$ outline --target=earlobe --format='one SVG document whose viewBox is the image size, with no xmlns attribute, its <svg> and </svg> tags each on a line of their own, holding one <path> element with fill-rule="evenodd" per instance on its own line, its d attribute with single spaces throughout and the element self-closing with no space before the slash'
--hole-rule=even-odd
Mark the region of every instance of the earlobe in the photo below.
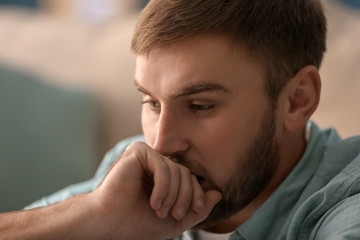
<svg viewBox="0 0 360 240">
<path fill-rule="evenodd" d="M 292 132 L 301 130 L 309 119 L 316 109 L 319 103 L 320 98 L 321 82 L 320 77 L 318 71 L 315 67 L 311 66 L 307 66 L 302 69 L 291 79 L 287 85 L 286 89 L 287 105 L 286 103 L 285 116 L 284 123 L 287 130 Z"/>
</svg>

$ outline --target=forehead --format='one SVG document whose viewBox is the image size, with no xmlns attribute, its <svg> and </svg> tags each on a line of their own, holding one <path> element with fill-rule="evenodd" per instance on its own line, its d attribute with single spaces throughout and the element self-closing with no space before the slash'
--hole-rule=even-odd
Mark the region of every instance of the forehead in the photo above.
<svg viewBox="0 0 360 240">
<path fill-rule="evenodd" d="M 224 85 L 230 89 L 241 86 L 244 87 L 251 85 L 262 85 L 263 73 L 262 68 L 246 50 L 246 49 L 234 44 L 227 38 L 216 35 L 204 35 L 193 39 L 187 40 L 164 47 L 155 49 L 150 52 L 148 56 L 137 56 L 137 60 L 135 78 L 137 84 L 148 89 L 165 87 L 178 88 L 184 85 L 195 84 L 203 82 L 210 82 Z"/>
</svg>

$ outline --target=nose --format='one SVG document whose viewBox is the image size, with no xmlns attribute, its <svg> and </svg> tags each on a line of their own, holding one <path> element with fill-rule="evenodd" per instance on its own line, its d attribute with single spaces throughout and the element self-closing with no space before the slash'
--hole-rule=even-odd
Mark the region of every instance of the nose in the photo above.
<svg viewBox="0 0 360 240">
<path fill-rule="evenodd" d="M 153 149 L 165 156 L 175 156 L 185 152 L 189 149 L 190 143 L 189 145 L 188 137 L 186 133 L 186 120 L 179 114 L 174 111 L 163 109 L 161 113 L 155 126 L 156 126 L 155 133 L 155 137 L 153 145 Z"/>
</svg>

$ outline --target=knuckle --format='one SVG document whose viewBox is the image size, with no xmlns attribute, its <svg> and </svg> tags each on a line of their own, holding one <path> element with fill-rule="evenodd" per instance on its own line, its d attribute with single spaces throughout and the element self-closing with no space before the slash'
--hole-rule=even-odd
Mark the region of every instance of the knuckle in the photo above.
<svg viewBox="0 0 360 240">
<path fill-rule="evenodd" d="M 166 162 L 162 161 L 161 162 L 162 166 L 164 169 L 165 170 L 168 172 L 170 172 L 171 168 Z"/>
<path fill-rule="evenodd" d="M 146 152 L 148 147 L 144 142 L 134 142 L 130 144 L 129 144 L 122 155 L 122 157 L 138 158 L 139 159 L 143 157 L 141 156 L 146 156 Z"/>
<path fill-rule="evenodd" d="M 158 167 L 162 170 L 160 171 L 164 171 L 170 173 L 171 169 L 171 168 L 168 163 L 169 162 L 164 161 L 167 159 L 161 158 L 157 162 Z"/>
<path fill-rule="evenodd" d="M 172 161 L 168 158 L 164 156 L 162 157 L 164 164 L 166 164 L 169 169 L 173 171 L 177 171 L 175 172 L 179 171 L 178 165 Z"/>
<path fill-rule="evenodd" d="M 191 175 L 191 173 L 190 169 L 182 165 L 181 164 L 181 169 L 183 172 L 184 173 L 187 175 Z"/>
<path fill-rule="evenodd" d="M 143 142 L 134 142 L 132 143 L 127 147 L 125 151 L 132 151 L 141 149 L 145 148 L 146 144 Z"/>
<path fill-rule="evenodd" d="M 191 176 L 191 172 L 190 169 L 185 166 L 178 164 L 177 165 L 179 169 L 179 170 L 183 176 Z"/>
</svg>

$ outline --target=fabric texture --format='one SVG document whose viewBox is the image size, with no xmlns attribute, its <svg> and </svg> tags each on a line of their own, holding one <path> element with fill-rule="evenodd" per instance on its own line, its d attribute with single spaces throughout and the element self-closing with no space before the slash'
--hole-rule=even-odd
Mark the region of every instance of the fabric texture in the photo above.
<svg viewBox="0 0 360 240">
<path fill-rule="evenodd" d="M 323 240 L 360 239 L 360 136 L 342 140 L 334 129 L 320 130 L 314 122 L 311 127 L 310 136 L 305 153 L 300 161 L 284 181 L 256 212 L 230 236 L 229 240 L 272 240 L 276 239 L 287 240 Z M 28 207 L 43 206 L 67 198 L 75 194 L 93 190 L 101 181 L 110 166 L 121 154 L 129 143 L 136 141 L 145 141 L 141 135 L 121 142 L 107 154 L 95 177 L 87 182 L 69 187 Z M 180 235 L 177 240 L 183 239 Z"/>
</svg>

